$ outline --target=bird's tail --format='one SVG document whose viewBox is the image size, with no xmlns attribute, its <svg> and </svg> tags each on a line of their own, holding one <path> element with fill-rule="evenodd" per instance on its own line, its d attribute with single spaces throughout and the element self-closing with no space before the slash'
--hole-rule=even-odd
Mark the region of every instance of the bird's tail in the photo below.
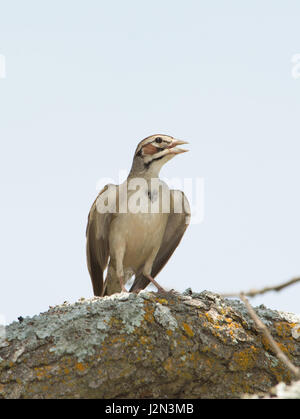
<svg viewBox="0 0 300 419">
<path fill-rule="evenodd" d="M 141 273 L 142 274 L 137 275 L 131 288 L 130 287 L 130 292 L 134 292 L 136 291 L 145 289 L 150 283 L 150 280 L 147 278 Z"/>
<path fill-rule="evenodd" d="M 95 296 L 101 296 L 103 291 L 103 272 L 100 265 L 97 260 L 97 259 L 94 254 L 93 249 L 90 242 L 88 240 L 86 249 L 87 253 L 87 262 L 88 268 L 92 282 L 93 290 Z"/>
</svg>

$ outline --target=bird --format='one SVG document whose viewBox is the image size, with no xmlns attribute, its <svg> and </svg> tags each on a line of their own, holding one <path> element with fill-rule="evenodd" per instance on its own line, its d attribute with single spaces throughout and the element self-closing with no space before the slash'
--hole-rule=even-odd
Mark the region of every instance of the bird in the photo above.
<svg viewBox="0 0 300 419">
<path fill-rule="evenodd" d="M 129 291 L 137 293 L 144 289 L 151 283 L 156 287 L 159 293 L 168 292 L 154 279 L 168 261 L 179 244 L 190 222 L 190 206 L 187 198 L 181 190 L 171 190 L 165 182 L 159 178 L 160 169 L 174 157 L 187 151 L 177 146 L 189 143 L 167 135 L 157 134 L 149 136 L 141 141 L 136 148 L 131 169 L 126 180 L 119 185 L 108 184 L 100 192 L 94 202 L 89 213 L 86 231 L 86 246 L 87 266 L 91 278 L 94 295 L 100 297 L 122 292 L 128 292 L 125 285 L 135 275 L 134 281 Z M 103 277 L 106 267 L 107 271 L 105 282 Z"/>
</svg>

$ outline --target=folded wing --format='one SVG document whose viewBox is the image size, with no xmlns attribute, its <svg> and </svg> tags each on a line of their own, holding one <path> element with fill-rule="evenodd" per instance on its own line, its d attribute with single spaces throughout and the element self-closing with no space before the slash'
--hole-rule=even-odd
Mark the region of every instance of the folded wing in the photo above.
<svg viewBox="0 0 300 419">
<path fill-rule="evenodd" d="M 86 242 L 87 265 L 91 278 L 94 294 L 96 296 L 102 296 L 103 288 L 103 273 L 108 264 L 109 254 L 109 244 L 108 240 L 110 223 L 114 214 L 110 212 L 103 212 L 105 200 L 109 200 L 109 185 L 106 185 L 101 191 L 92 206 L 88 218 L 88 222 L 86 232 L 87 244 Z"/>
</svg>

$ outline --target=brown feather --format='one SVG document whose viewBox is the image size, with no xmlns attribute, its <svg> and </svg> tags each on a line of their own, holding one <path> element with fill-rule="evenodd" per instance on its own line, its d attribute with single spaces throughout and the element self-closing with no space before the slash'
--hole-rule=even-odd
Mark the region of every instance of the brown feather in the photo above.
<svg viewBox="0 0 300 419">
<path fill-rule="evenodd" d="M 146 145 L 141 149 L 143 150 L 143 154 L 148 155 L 152 155 L 158 152 L 160 150 L 154 146 L 150 143 Z"/>
<path fill-rule="evenodd" d="M 102 296 L 103 288 L 103 273 L 107 265 L 109 257 L 109 252 L 108 235 L 110 223 L 114 214 L 108 213 L 101 214 L 97 210 L 97 200 L 103 192 L 107 190 L 107 186 L 105 186 L 99 194 L 93 204 L 88 217 L 88 222 L 86 232 L 87 241 L 86 246 L 87 263 L 92 283 L 94 294 L 96 296 Z"/>
</svg>

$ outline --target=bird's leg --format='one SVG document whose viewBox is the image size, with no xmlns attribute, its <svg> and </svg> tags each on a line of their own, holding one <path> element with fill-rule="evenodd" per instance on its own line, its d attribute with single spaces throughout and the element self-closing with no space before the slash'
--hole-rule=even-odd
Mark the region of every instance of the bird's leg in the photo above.
<svg viewBox="0 0 300 419">
<path fill-rule="evenodd" d="M 125 250 L 125 246 L 123 242 L 120 242 L 116 248 L 117 252 L 116 253 L 116 273 L 117 277 L 119 280 L 122 292 L 128 292 L 126 288 L 125 287 L 125 275 L 123 265 L 123 261 Z"/>
<path fill-rule="evenodd" d="M 152 269 L 153 264 L 156 256 L 157 256 L 158 248 L 155 249 L 154 248 L 150 256 L 144 265 L 143 274 L 148 280 L 154 284 L 158 291 L 158 292 L 162 293 L 166 293 L 166 292 L 155 280 L 151 275 Z"/>
<path fill-rule="evenodd" d="M 120 284 L 122 291 L 122 292 L 126 292 L 126 293 L 128 292 L 124 284 L 124 277 L 122 276 L 119 277 Z"/>
<path fill-rule="evenodd" d="M 139 288 L 133 291 L 132 292 L 136 294 L 137 294 L 144 289 L 140 288 Z"/>
<path fill-rule="evenodd" d="M 154 284 L 158 291 L 158 292 L 163 293 L 167 293 L 167 291 L 158 284 L 152 276 L 148 274 L 144 274 L 146 277 L 148 279 Z"/>
</svg>

